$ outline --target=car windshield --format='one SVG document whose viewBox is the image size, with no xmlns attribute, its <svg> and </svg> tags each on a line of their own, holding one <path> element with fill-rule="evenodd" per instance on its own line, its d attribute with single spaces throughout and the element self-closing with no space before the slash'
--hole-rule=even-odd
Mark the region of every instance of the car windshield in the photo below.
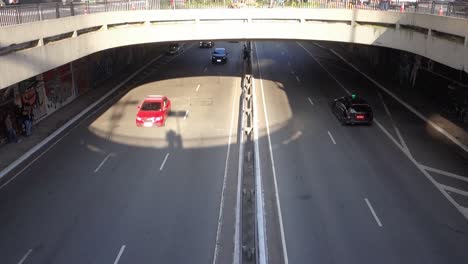
<svg viewBox="0 0 468 264">
<path fill-rule="evenodd" d="M 357 112 L 370 112 L 371 110 L 369 105 L 361 104 L 354 104 L 356 105 L 351 105 L 351 107 L 350 108 Z"/>
<path fill-rule="evenodd" d="M 161 102 L 144 102 L 141 108 L 142 111 L 156 111 L 161 110 Z"/>
<path fill-rule="evenodd" d="M 225 53 L 225 49 L 215 49 L 214 54 L 219 55 L 224 55 Z"/>
</svg>

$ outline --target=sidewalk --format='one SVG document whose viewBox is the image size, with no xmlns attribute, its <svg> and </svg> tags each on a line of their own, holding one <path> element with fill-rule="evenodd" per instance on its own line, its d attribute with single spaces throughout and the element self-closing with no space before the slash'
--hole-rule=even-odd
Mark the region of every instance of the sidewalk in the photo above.
<svg viewBox="0 0 468 264">
<path fill-rule="evenodd" d="M 437 125 L 446 131 L 466 146 L 468 145 L 468 124 L 463 124 L 453 116 L 451 116 L 443 111 L 443 105 L 438 105 L 430 95 L 423 93 L 419 88 L 410 88 L 401 85 L 395 82 L 390 75 L 384 76 L 376 73 L 372 66 L 365 61 L 361 61 L 355 58 L 344 48 L 338 44 L 321 43 L 321 45 L 332 49 L 358 68 L 360 70 L 379 83 L 391 91 L 404 101 L 413 107 L 423 115 Z M 433 102 L 430 104 L 426 103 L 428 102 Z"/>
<path fill-rule="evenodd" d="M 33 126 L 32 135 L 28 137 L 19 136 L 20 142 L 16 143 L 10 143 L 0 146 L 0 171 L 1 171 L 51 134 L 63 125 L 69 120 L 101 97 L 110 90 L 128 77 L 147 62 L 146 61 L 127 69 L 117 75 L 110 78 L 96 88 L 77 98 L 67 105 L 48 116 L 37 124 Z M 125 85 L 121 87 L 124 89 Z"/>
</svg>

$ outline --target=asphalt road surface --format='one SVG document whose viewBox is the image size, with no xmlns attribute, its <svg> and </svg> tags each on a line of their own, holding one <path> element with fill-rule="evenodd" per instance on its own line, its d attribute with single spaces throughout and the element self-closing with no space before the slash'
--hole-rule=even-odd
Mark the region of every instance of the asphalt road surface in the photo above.
<svg viewBox="0 0 468 264">
<path fill-rule="evenodd" d="M 241 43 L 220 43 L 215 45 L 225 47 L 230 53 L 227 65 L 211 65 L 209 49 L 199 49 L 196 43 L 186 43 L 182 54 L 173 57 L 164 56 L 140 74 L 126 92 L 81 123 L 12 182 L 0 191 L 0 264 L 26 263 L 69 264 L 97 263 L 212 263 L 216 252 L 216 263 L 232 263 L 234 224 L 234 213 L 238 160 L 237 137 L 241 71 Z M 149 94 L 166 94 L 172 101 L 172 113 L 164 128 L 136 128 L 135 123 L 136 106 Z M 225 186 L 222 224 L 218 225 L 223 186 Z"/>
<path fill-rule="evenodd" d="M 292 41 L 283 43 L 256 42 L 254 63 L 256 82 L 256 99 L 259 116 L 261 136 L 259 143 L 265 193 L 265 206 L 267 218 L 268 252 L 271 263 L 418 263 L 468 263 L 468 229 L 467 220 L 436 186 L 442 186 L 428 179 L 436 177 L 418 165 L 422 165 L 468 176 L 468 163 L 456 148 L 412 113 L 385 94 L 380 97 L 378 88 L 328 50 L 307 42 L 301 43 Z M 363 96 L 374 106 L 376 122 L 371 126 L 343 127 L 332 114 L 329 105 L 332 99 L 347 95 L 346 89 Z M 467 182 L 459 181 L 457 188 Z M 397 141 L 392 141 L 386 132 Z"/>
</svg>

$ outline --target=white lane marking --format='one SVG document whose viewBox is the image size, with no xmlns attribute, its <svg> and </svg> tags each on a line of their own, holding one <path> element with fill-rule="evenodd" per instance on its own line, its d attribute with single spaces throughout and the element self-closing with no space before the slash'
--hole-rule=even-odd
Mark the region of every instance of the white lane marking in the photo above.
<svg viewBox="0 0 468 264">
<path fill-rule="evenodd" d="M 242 131 L 242 127 L 240 127 L 241 131 L 240 130 L 239 145 L 238 170 L 238 176 L 236 196 L 235 219 L 234 247 L 234 251 L 233 264 L 238 264 L 242 263 L 241 258 L 242 258 L 241 253 L 241 241 L 240 235 L 242 227 L 241 226 L 241 207 L 242 203 L 241 198 L 241 194 L 243 174 L 242 172 L 243 168 L 243 158 L 244 146 L 243 142 L 244 138 L 244 132 Z M 240 124 L 244 124 L 244 114 L 242 113 Z"/>
<path fill-rule="evenodd" d="M 302 82 L 301 81 L 297 75 L 295 77 L 298 82 Z"/>
<path fill-rule="evenodd" d="M 364 76 L 380 89 L 384 91 L 404 106 L 414 114 L 431 126 L 431 127 L 445 136 L 451 141 L 462 149 L 466 152 L 468 152 L 468 147 L 462 143 L 457 139 L 445 130 L 427 118 L 422 114 L 410 105 L 401 99 L 392 92 L 376 81 L 365 73 L 358 69 L 358 68 L 348 61 L 338 53 L 332 49 L 329 50 L 332 52 L 338 57 L 358 72 Z"/>
<path fill-rule="evenodd" d="M 270 155 L 272 164 L 272 171 L 274 183 L 275 190 L 275 194 L 277 210 L 279 215 L 279 222 L 281 238 L 283 253 L 283 263 L 288 264 L 288 256 L 285 238 L 283 220 L 280 202 L 278 186 L 276 174 L 275 164 L 271 141 L 269 121 L 268 115 L 266 107 L 266 103 L 263 85 L 263 82 L 261 70 L 258 59 L 258 53 L 256 43 L 255 43 L 255 52 L 257 55 L 257 65 L 259 72 L 261 92 L 262 95 L 263 107 L 265 118 L 266 125 L 267 135 L 269 150 Z"/>
<path fill-rule="evenodd" d="M 66 123 L 28 151 L 19 158 L 13 162 L 7 167 L 0 172 L 0 180 L 7 175 L 18 166 L 29 158 L 37 152 L 47 144 L 57 137 L 65 130 L 70 127 L 81 118 L 106 99 L 111 95 L 115 94 L 115 92 L 138 74 L 144 70 L 153 63 L 157 60 L 164 56 L 160 55 L 147 63 L 140 68 L 95 102 L 89 106 L 81 112 L 75 116 Z M 36 161 L 45 154 L 54 146 L 61 141 L 64 137 L 68 136 L 71 131 L 77 127 L 76 125 L 69 131 L 61 137 L 43 152 L 26 165 L 17 173 L 0 187 L 0 191 L 3 188 L 13 180 L 20 174 L 29 167 Z"/>
<path fill-rule="evenodd" d="M 203 71 L 204 72 L 206 72 L 208 69 L 208 67 L 205 67 Z"/>
<path fill-rule="evenodd" d="M 330 138 L 334 145 L 335 144 L 336 146 L 336 142 L 332 135 L 330 131 L 327 131 Z"/>
<path fill-rule="evenodd" d="M 23 264 L 32 252 L 34 250 L 30 249 L 29 249 L 26 254 L 22 257 L 18 263 L 19 264 Z"/>
<path fill-rule="evenodd" d="M 454 187 L 442 184 L 439 184 L 440 187 L 446 191 L 455 193 L 463 196 L 468 197 L 468 192 L 463 190 L 458 189 Z"/>
<path fill-rule="evenodd" d="M 325 47 L 319 44 L 314 42 L 313 44 L 318 47 L 323 49 L 327 49 Z"/>
<path fill-rule="evenodd" d="M 114 264 L 118 264 L 119 261 L 126 247 L 125 245 L 121 245 L 123 246 L 121 247 L 119 252 L 114 262 Z"/>
<path fill-rule="evenodd" d="M 294 70 L 292 70 L 289 72 L 293 75 L 295 75 L 295 74 Z"/>
<path fill-rule="evenodd" d="M 449 172 L 434 168 L 424 165 L 420 164 L 420 166 L 424 169 L 428 171 L 433 172 L 446 176 L 450 177 L 463 181 L 468 182 L 468 177 L 463 176 L 459 175 Z"/>
<path fill-rule="evenodd" d="M 382 227 L 382 224 L 380 220 L 374 210 L 371 204 L 367 198 L 365 198 L 365 201 L 373 216 L 379 227 Z"/>
<path fill-rule="evenodd" d="M 439 186 L 439 183 L 434 180 L 427 171 L 422 168 L 420 164 L 414 159 L 412 155 L 401 146 L 397 141 L 384 127 L 375 117 L 374 121 L 378 126 L 387 136 L 407 157 L 419 170 L 440 192 L 467 220 L 468 218 L 468 209 L 464 207 L 459 205 L 448 193 Z M 311 53 L 298 42 L 295 42 L 299 45 L 307 52 L 308 52 L 311 57 L 327 72 L 330 77 L 336 81 L 338 85 L 339 85 L 349 94 L 350 94 L 348 90 L 325 68 L 322 64 L 318 62 Z"/>
<path fill-rule="evenodd" d="M 254 134 L 255 164 L 255 180 L 256 184 L 255 188 L 256 204 L 256 212 L 258 240 L 259 244 L 258 246 L 259 250 L 259 264 L 264 264 L 268 263 L 267 243 L 266 224 L 264 206 L 265 208 L 264 197 L 263 182 L 260 162 L 259 137 L 259 133 L 258 128 L 259 124 L 258 117 L 258 108 L 256 94 L 256 88 L 255 81 L 252 77 L 252 94 L 254 105 L 253 109 Z"/>
<path fill-rule="evenodd" d="M 315 105 L 314 104 L 311 98 L 309 97 L 307 98 L 311 105 Z"/>
<path fill-rule="evenodd" d="M 50 146 L 43 152 L 35 158 L 29 163 L 25 166 L 11 178 L 7 181 L 1 186 L 0 185 L 0 190 L 6 186 L 12 181 L 20 174 L 28 168 L 37 160 L 43 156 L 45 154 L 52 148 L 57 144 L 64 138 L 70 134 L 71 132 L 71 130 L 66 133 Z M 0 178 L 1 180 L 1 176 Z"/>
<path fill-rule="evenodd" d="M 200 87 L 200 84 L 198 84 L 196 90 L 196 92 L 198 92 Z"/>
<path fill-rule="evenodd" d="M 186 118 L 187 118 L 189 114 L 189 110 L 186 110 L 186 112 L 183 119 L 186 120 Z"/>
<path fill-rule="evenodd" d="M 374 119 L 374 124 L 375 122 L 378 126 L 396 146 L 404 153 L 407 157 L 419 170 L 442 194 L 467 220 L 468 218 L 468 209 L 464 207 L 459 205 L 445 190 L 441 187 L 439 183 L 435 181 L 433 177 L 412 157 L 403 147 L 399 145 L 395 138 L 388 132 L 378 120 Z"/>
<path fill-rule="evenodd" d="M 397 127 L 392 115 L 383 98 L 383 97 L 380 92 L 378 94 L 380 98 L 384 108 L 391 121 L 392 125 L 403 148 L 411 155 L 411 153 L 408 147 L 399 130 L 398 127 Z"/>
<path fill-rule="evenodd" d="M 296 42 L 299 46 L 303 48 L 312 58 L 316 63 L 320 65 L 322 69 L 324 69 L 333 80 L 343 88 L 348 95 L 351 95 L 351 92 L 338 80 L 319 62 L 312 54 L 309 50 L 304 47 L 301 43 L 297 42 Z"/>
<path fill-rule="evenodd" d="M 170 153 L 167 153 L 165 156 L 165 157 L 160 167 L 160 171 L 162 171 L 166 162 L 168 158 Z"/>
<path fill-rule="evenodd" d="M 94 171 L 94 173 L 97 173 L 104 164 L 110 157 L 112 154 L 113 153 L 109 153 L 102 161 L 99 165 Z"/>
<path fill-rule="evenodd" d="M 213 259 L 213 264 L 216 264 L 218 255 L 219 247 L 217 247 L 221 244 L 220 239 L 223 218 L 224 198 L 226 186 L 228 170 L 229 159 L 230 155 L 230 151 L 232 140 L 232 131 L 234 126 L 235 106 L 235 100 L 237 96 L 238 83 L 236 79 L 232 106 L 231 115 L 231 120 L 229 134 L 227 151 L 226 156 L 225 167 L 223 181 L 223 185 L 221 195 L 218 218 L 218 222 L 215 247 Z M 239 169 L 238 174 L 240 173 L 241 169 Z M 238 177 L 239 179 L 239 174 Z"/>
</svg>

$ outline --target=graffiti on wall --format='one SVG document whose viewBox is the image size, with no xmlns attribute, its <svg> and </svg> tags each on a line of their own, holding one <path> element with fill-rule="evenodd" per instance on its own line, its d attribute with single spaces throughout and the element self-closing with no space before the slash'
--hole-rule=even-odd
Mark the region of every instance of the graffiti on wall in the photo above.
<svg viewBox="0 0 468 264">
<path fill-rule="evenodd" d="M 35 77 L 20 83 L 15 90 L 15 103 L 20 109 L 26 105 L 31 107 L 33 112 L 33 120 L 35 121 L 40 119 L 47 115 L 46 98 L 44 84 L 43 80 L 41 75 Z"/>
<path fill-rule="evenodd" d="M 48 112 L 50 113 L 72 101 L 75 97 L 75 92 L 73 88 L 72 81 L 72 76 L 70 67 L 70 63 L 62 66 L 44 73 L 43 72 L 43 76 L 45 91 L 47 98 L 47 104 Z"/>
</svg>

